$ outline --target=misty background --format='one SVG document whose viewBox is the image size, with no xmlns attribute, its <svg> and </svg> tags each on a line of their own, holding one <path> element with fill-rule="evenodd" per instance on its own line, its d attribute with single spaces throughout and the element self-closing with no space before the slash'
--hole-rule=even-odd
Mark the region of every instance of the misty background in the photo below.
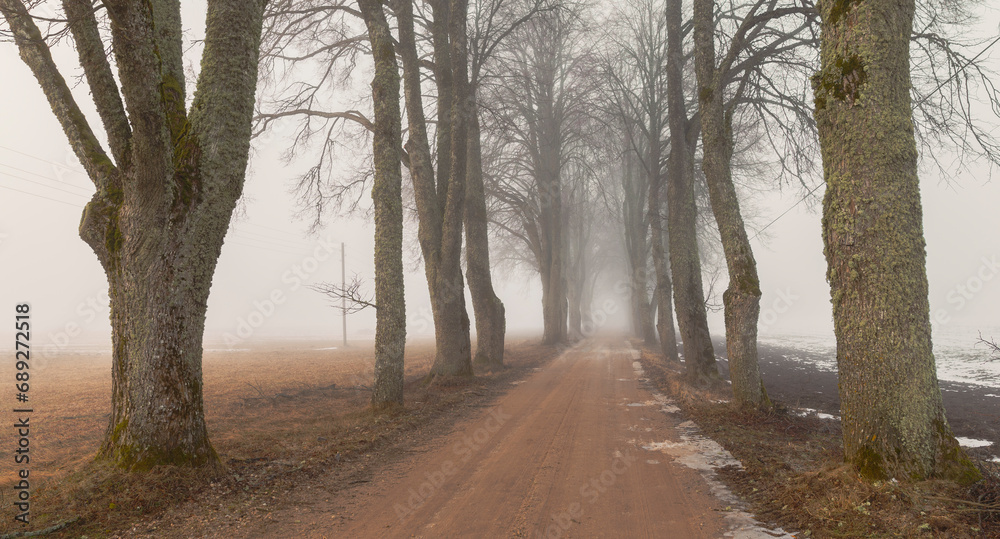
<svg viewBox="0 0 1000 539">
<path fill-rule="evenodd" d="M 69 351 L 79 347 L 110 349 L 106 280 L 97 259 L 77 233 L 81 212 L 94 189 L 72 152 L 40 89 L 10 43 L 0 47 L 3 82 L 0 86 L 0 247 L 0 304 L 12 309 L 17 302 L 32 304 L 33 346 L 46 352 Z M 346 244 L 347 281 L 357 274 L 372 291 L 373 263 L 373 225 L 365 211 L 371 203 L 367 189 L 361 196 L 361 210 L 351 215 L 325 214 L 325 226 L 309 235 L 312 216 L 303 212 L 291 191 L 295 177 L 311 164 L 307 153 L 290 164 L 280 159 L 289 142 L 280 129 L 255 142 L 243 199 L 223 248 L 209 301 L 205 338 L 206 348 L 240 348 L 265 339 L 300 338 L 327 340 L 335 347 L 341 340 L 341 312 L 306 284 L 341 281 L 340 244 Z M 945 178 L 924 158 L 921 179 L 931 311 L 935 342 L 974 349 L 978 333 L 1000 338 L 997 308 L 1000 303 L 1000 181 L 992 180 L 988 165 L 954 163 L 952 177 Z M 760 328 L 761 337 L 793 335 L 833 340 L 832 316 L 821 232 L 822 187 L 800 204 L 804 192 L 798 186 L 777 188 L 752 194 L 744 202 L 750 236 L 788 211 L 752 241 L 762 289 Z M 504 267 L 493 274 L 498 295 L 506 304 L 508 332 L 536 336 L 542 327 L 541 286 L 533 269 Z M 433 336 L 427 287 L 415 242 L 416 221 L 408 218 L 405 252 L 408 337 Z M 623 267 L 599 279 L 593 309 L 611 304 L 603 330 L 628 328 L 628 297 L 618 285 L 626 280 Z M 368 340 L 374 337 L 374 314 L 371 310 L 348 316 L 348 339 Z M 995 37 L 999 2 L 988 2 L 975 34 Z M 370 66 L 363 63 L 344 99 L 356 100 L 369 90 Z M 74 53 L 65 45 L 55 48 L 57 60 L 67 73 L 77 73 Z M 203 26 L 203 6 L 185 7 L 186 27 Z M 985 65 L 1000 73 L 1000 45 L 984 53 Z M 710 329 L 717 337 L 724 334 L 722 311 L 709 312 Z M 84 86 L 76 86 L 77 100 L 89 113 L 93 105 Z M 980 118 L 999 129 L 1000 119 L 985 105 Z M 721 296 L 726 278 L 724 270 L 711 290 Z M 937 155 L 945 164 L 954 161 L 953 155 Z M 371 144 L 368 139 L 353 141 L 360 148 Z"/>
</svg>

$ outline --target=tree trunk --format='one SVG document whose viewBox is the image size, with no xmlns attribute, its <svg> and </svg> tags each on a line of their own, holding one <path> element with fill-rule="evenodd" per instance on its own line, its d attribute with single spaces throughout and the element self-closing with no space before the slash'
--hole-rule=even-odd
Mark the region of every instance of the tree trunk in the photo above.
<svg viewBox="0 0 1000 539">
<path fill-rule="evenodd" d="M 109 246 L 106 266 L 111 300 L 112 341 L 112 413 L 99 454 L 127 470 L 142 471 L 161 464 L 190 465 L 217 464 L 218 458 L 208 439 L 203 410 L 201 361 L 205 311 L 211 280 L 228 222 L 218 218 L 213 226 L 185 226 L 182 233 L 164 234 L 162 221 L 128 210 L 139 205 L 133 196 L 126 196 L 117 213 L 118 228 L 111 233 L 120 238 L 121 244 Z M 211 209 L 203 208 L 190 217 L 210 217 Z M 125 245 L 145 244 L 146 249 L 126 250 Z M 208 253 L 204 252 L 209 237 Z"/>
<path fill-rule="evenodd" d="M 659 166 L 661 154 L 660 127 L 660 120 L 651 119 L 649 133 L 647 166 L 649 178 L 648 214 L 650 234 L 651 250 L 656 276 L 656 287 L 654 293 L 657 309 L 657 318 L 656 327 L 663 356 L 670 361 L 679 362 L 677 351 L 676 335 L 674 331 L 671 300 L 672 290 L 664 238 L 664 220 L 662 215 L 661 188 L 663 181 Z"/>
<path fill-rule="evenodd" d="M 542 129 L 539 135 L 539 148 L 541 167 L 541 172 L 538 179 L 540 196 L 543 245 L 543 260 L 541 276 L 543 283 L 543 344 L 558 344 L 566 341 L 567 331 L 567 321 L 566 292 L 563 255 L 563 229 L 561 179 L 561 152 L 552 103 L 543 101 L 541 105 Z"/>
<path fill-rule="evenodd" d="M 637 270 L 633 269 L 632 276 L 631 299 L 633 311 L 633 331 L 635 337 L 642 338 L 646 346 L 653 346 L 657 344 L 656 330 L 653 309 L 653 304 L 649 301 L 648 291 L 647 274 L 644 268 Z"/>
<path fill-rule="evenodd" d="M 363 14 L 372 48 L 375 66 L 374 78 L 371 84 L 374 109 L 374 125 L 373 148 L 375 176 L 372 194 L 375 213 L 375 292 L 376 316 L 375 361 L 372 406 L 376 409 L 387 408 L 403 404 L 405 331 L 405 303 L 402 255 L 403 217 L 402 205 L 400 153 L 401 141 L 401 113 L 399 105 L 400 78 L 391 31 L 380 2 L 376 0 L 359 0 L 358 4 Z"/>
<path fill-rule="evenodd" d="M 430 376 L 472 375 L 470 325 L 465 305 L 464 281 L 461 269 L 462 227 L 464 216 L 468 118 L 471 112 L 466 64 L 465 31 L 466 3 L 457 1 L 448 6 L 443 2 L 434 2 L 433 34 L 437 83 L 439 91 L 439 118 L 438 141 L 451 146 L 438 149 L 438 177 L 435 181 L 421 96 L 419 59 L 416 51 L 412 5 L 410 1 L 398 2 L 399 50 L 403 66 L 405 99 L 409 130 L 406 148 L 410 157 L 410 173 L 413 183 L 418 216 L 418 236 L 423 256 L 435 328 L 436 355 Z M 448 20 L 449 14 L 456 14 L 453 20 Z M 440 108 L 449 105 L 446 113 Z M 442 173 L 441 167 L 447 167 L 447 172 Z"/>
<path fill-rule="evenodd" d="M 944 414 L 932 350 L 922 218 L 910 97 L 909 48 L 914 10 L 914 1 L 864 0 L 850 3 L 822 2 L 821 71 L 813 77 L 816 119 L 819 132 L 827 189 L 824 199 L 823 231 L 835 325 L 845 459 L 867 479 L 946 477 L 965 482 L 980 476 L 954 438 Z"/>
<path fill-rule="evenodd" d="M 679 363 L 678 348 L 672 306 L 672 291 L 669 276 L 669 269 L 667 269 L 665 284 L 657 286 L 656 294 L 657 300 L 657 317 L 656 326 L 661 345 L 661 350 L 665 358 L 671 361 Z M 665 291 L 661 291 L 661 286 L 665 287 Z"/>
<path fill-rule="evenodd" d="M 573 282 L 568 283 L 567 297 L 568 315 L 567 337 L 571 340 L 576 340 L 582 337 L 582 322 L 581 297 L 579 288 L 574 278 Z"/>
<path fill-rule="evenodd" d="M 506 326 L 504 305 L 494 292 L 490 268 L 490 257 L 487 212 L 483 180 L 481 139 L 479 118 L 477 110 L 469 116 L 469 162 L 466 195 L 465 220 L 467 277 L 473 305 L 477 336 L 477 346 L 473 362 L 477 370 L 493 371 L 503 368 L 504 347 Z M 470 95 L 476 110 L 477 89 L 471 88 Z"/>
<path fill-rule="evenodd" d="M 450 117 L 450 149 L 441 148 L 439 152 L 450 151 L 450 172 L 446 188 L 439 183 L 438 192 L 443 211 L 441 247 L 437 282 L 432 299 L 435 316 L 435 332 L 438 344 L 436 358 L 429 374 L 447 376 L 472 375 L 470 324 L 465 304 L 464 281 L 461 266 L 463 226 L 465 212 L 469 119 L 474 112 L 468 77 L 467 20 L 468 6 L 467 0 L 451 0 L 448 17 L 452 82 L 451 90 L 452 98 Z"/>
<path fill-rule="evenodd" d="M 558 203 L 553 203 L 546 228 L 548 235 L 548 248 L 544 255 L 547 259 L 542 275 L 543 283 L 543 344 L 558 344 L 566 341 L 567 331 L 567 297 L 563 272 L 563 262 L 562 249 L 558 247 L 562 242 L 562 226 L 559 218 L 560 208 Z M 558 191 L 558 180 L 553 186 L 553 190 Z"/>
<path fill-rule="evenodd" d="M 65 2 L 76 49 L 106 134 L 114 162 L 105 152 L 57 68 L 40 32 L 19 0 L 0 0 L 0 7 L 22 56 L 41 86 L 74 151 L 97 189 L 81 216 L 80 237 L 92 247 L 108 277 L 112 328 L 112 411 L 99 456 L 126 470 L 144 470 L 157 465 L 218 466 L 218 457 L 208 439 L 203 410 L 202 343 L 207 301 L 214 271 L 231 215 L 242 190 L 248 154 L 264 2 L 209 1 L 203 67 L 190 113 L 186 108 L 179 5 L 165 1 L 106 5 L 112 23 L 111 31 L 121 87 L 114 77 L 90 2 Z"/>
<path fill-rule="evenodd" d="M 697 237 L 697 212 L 694 187 L 694 150 L 698 129 L 688 121 L 683 91 L 682 0 L 667 0 L 666 14 L 668 43 L 667 62 L 667 84 L 668 118 L 671 140 L 667 180 L 668 228 L 670 247 L 669 256 L 674 288 L 674 301 L 678 327 L 680 331 L 686 368 L 696 378 L 714 379 L 719 377 L 718 369 L 707 321 Z M 690 140 L 693 133 L 695 140 Z"/>
<path fill-rule="evenodd" d="M 648 194 L 648 184 L 644 181 L 637 181 L 644 176 L 635 174 L 634 155 L 630 148 L 625 150 L 622 180 L 624 194 L 623 209 L 626 248 L 628 259 L 631 318 L 633 334 L 636 338 L 642 338 L 647 346 L 654 346 L 656 342 L 656 333 L 648 293 L 648 276 L 647 269 L 648 245 L 647 241 L 649 222 L 645 199 Z"/>
<path fill-rule="evenodd" d="M 542 276 L 543 329 L 543 344 L 559 344 L 564 342 L 566 337 L 566 310 L 563 306 L 566 302 L 566 295 L 562 285 L 562 281 L 557 262 L 549 261 L 545 266 Z M 555 258 L 560 255 L 549 253 L 550 257 Z"/>
<path fill-rule="evenodd" d="M 596 283 L 598 272 L 592 272 L 586 277 L 586 281 L 581 288 L 580 305 L 581 335 L 584 337 L 592 336 L 599 328 L 595 327 L 592 310 L 594 290 Z"/>
<path fill-rule="evenodd" d="M 714 29 L 714 2 L 710 0 L 694 0 L 695 58 L 703 142 L 703 168 L 708 186 L 711 204 L 719 229 L 728 268 L 729 285 L 723 296 L 725 315 L 727 353 L 735 403 L 742 408 L 769 408 L 771 405 L 760 377 L 757 350 L 757 325 L 761 292 L 754 259 L 740 211 L 739 202 L 731 176 L 732 141 L 731 114 L 725 110 L 725 91 L 720 86 L 720 72 L 715 68 Z"/>
</svg>

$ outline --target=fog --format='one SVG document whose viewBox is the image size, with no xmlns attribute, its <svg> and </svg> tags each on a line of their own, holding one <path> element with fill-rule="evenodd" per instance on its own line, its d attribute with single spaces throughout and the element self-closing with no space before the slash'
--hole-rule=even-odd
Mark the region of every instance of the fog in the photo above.
<svg viewBox="0 0 1000 539">
<path fill-rule="evenodd" d="M 42 94 L 11 44 L 0 47 L 4 81 L 0 88 L 0 205 L 1 305 L 31 302 L 35 344 L 52 350 L 95 345 L 110 346 L 106 281 L 96 257 L 76 234 L 81 212 L 93 189 L 67 143 Z M 248 176 L 241 211 L 232 224 L 217 269 L 208 308 L 206 343 L 239 344 L 269 338 L 341 339 L 341 312 L 306 284 L 340 280 L 341 242 L 346 246 L 347 279 L 357 274 L 371 291 L 373 268 L 373 225 L 363 212 L 352 215 L 326 215 L 326 226 L 309 235 L 310 218 L 296 218 L 299 208 L 290 187 L 307 159 L 285 165 L 279 157 L 287 142 L 275 136 L 262 148 L 258 143 Z M 936 326 L 980 328 L 986 337 L 999 325 L 995 306 L 1000 303 L 1000 212 L 996 212 L 1000 189 L 984 164 L 974 164 L 970 172 L 943 179 L 932 166 L 922 167 L 921 179 L 932 321 Z M 761 282 L 761 334 L 832 334 L 832 318 L 820 226 L 821 189 L 801 204 L 802 189 L 788 188 L 751 195 L 750 234 L 796 205 L 753 241 Z M 542 324 L 540 283 L 530 268 L 496 271 L 498 294 L 506 304 L 508 329 L 511 333 L 538 334 Z M 433 335 L 426 284 L 415 248 L 406 250 L 408 335 L 416 337 Z M 602 276 L 592 308 L 603 313 L 602 329 L 625 329 L 628 324 L 628 298 L 617 285 L 625 276 L 612 273 Z M 348 339 L 370 339 L 374 333 L 374 313 L 369 311 L 349 316 Z M 721 310 L 709 313 L 712 333 L 724 334 Z M 74 89 L 82 106 L 92 107 L 83 85 Z M 987 54 L 989 65 L 1000 71 L 1000 50 Z M 415 239 L 416 222 L 407 220 L 407 239 Z M 63 49 L 59 61 L 65 65 L 73 58 Z M 982 111 L 997 126 L 1000 122 L 988 108 Z M 724 280 L 714 286 L 717 295 L 726 288 Z"/>
</svg>

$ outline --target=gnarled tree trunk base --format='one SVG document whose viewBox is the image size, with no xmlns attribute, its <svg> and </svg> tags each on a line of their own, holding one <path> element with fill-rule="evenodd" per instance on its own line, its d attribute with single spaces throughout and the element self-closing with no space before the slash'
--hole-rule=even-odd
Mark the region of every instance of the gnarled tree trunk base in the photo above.
<svg viewBox="0 0 1000 539">
<path fill-rule="evenodd" d="M 723 294 L 727 340 L 726 345 L 735 404 L 742 409 L 770 409 L 772 405 L 761 380 L 759 369 L 757 343 L 757 324 L 760 308 L 760 295 L 745 293 L 730 288 Z"/>
</svg>

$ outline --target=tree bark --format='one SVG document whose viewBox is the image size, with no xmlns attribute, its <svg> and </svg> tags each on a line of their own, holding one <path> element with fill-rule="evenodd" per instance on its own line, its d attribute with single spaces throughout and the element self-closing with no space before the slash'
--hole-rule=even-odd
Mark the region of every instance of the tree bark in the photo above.
<svg viewBox="0 0 1000 539">
<path fill-rule="evenodd" d="M 668 228 L 670 246 L 669 255 L 674 287 L 674 303 L 683 346 L 683 354 L 688 371 L 697 378 L 716 379 L 719 375 L 707 320 L 697 239 L 697 213 L 694 188 L 694 151 L 698 129 L 687 117 L 683 89 L 682 0 L 667 0 L 666 9 L 667 39 L 667 76 L 668 123 L 671 139 L 667 179 Z"/>
<path fill-rule="evenodd" d="M 438 142 L 451 145 L 438 150 L 438 175 L 435 183 L 420 87 L 420 66 L 416 48 L 411 0 L 405 0 L 398 3 L 397 13 L 400 35 L 399 48 L 403 66 L 404 90 L 409 130 L 406 148 L 410 156 L 410 172 L 413 183 L 418 215 L 418 236 L 423 256 L 435 327 L 436 355 L 430 376 L 472 375 L 470 324 L 465 305 L 464 281 L 461 269 L 461 255 L 467 167 L 467 127 L 471 109 L 468 86 L 467 53 L 465 46 L 465 19 L 468 4 L 454 0 L 450 6 L 443 6 L 444 0 L 434 3 L 433 39 L 435 44 L 435 73 L 440 96 L 444 96 L 450 107 L 446 113 L 440 109 L 445 105 L 439 100 L 439 117 L 445 116 L 447 120 L 438 124 Z M 453 15 L 453 20 L 437 20 Z M 441 167 L 450 167 L 444 174 Z"/>
<path fill-rule="evenodd" d="M 488 232 L 488 221 L 483 178 L 481 137 L 477 103 L 477 90 L 471 87 L 470 92 L 474 111 L 469 118 L 469 162 L 466 195 L 465 220 L 467 277 L 473 305 L 477 337 L 477 345 L 473 362 L 476 369 L 490 371 L 504 368 L 503 360 L 506 324 L 504 303 L 495 295 L 490 269 L 490 256 Z"/>
<path fill-rule="evenodd" d="M 467 32 L 468 0 L 451 0 L 448 23 L 452 80 L 450 174 L 446 190 L 439 188 L 439 198 L 444 194 L 442 234 L 436 308 L 440 322 L 434 325 L 439 348 L 430 375 L 472 375 L 470 329 L 470 322 L 465 304 L 464 286 L 461 261 L 466 181 L 468 169 L 468 130 L 469 119 L 473 112 L 471 95 L 469 90 Z"/>
<path fill-rule="evenodd" d="M 739 202 L 731 176 L 732 140 L 731 113 L 725 109 L 725 93 L 721 81 L 721 74 L 715 65 L 714 30 L 714 0 L 694 0 L 694 30 L 696 71 L 699 95 L 699 108 L 703 141 L 703 168 L 708 186 L 711 204 L 721 236 L 729 277 L 729 285 L 723 296 L 725 315 L 727 353 L 735 403 L 742 408 L 769 408 L 771 404 L 760 378 L 757 349 L 757 325 L 761 292 L 754 259 L 740 211 Z"/>
<path fill-rule="evenodd" d="M 99 456 L 124 469 L 138 471 L 158 465 L 219 466 L 219 459 L 208 439 L 204 417 L 201 362 L 205 314 L 211 281 L 233 210 L 241 192 L 247 163 L 264 1 L 212 0 L 208 5 L 203 68 L 191 110 L 186 110 L 179 3 L 163 1 L 108 3 L 112 41 L 121 87 L 113 78 L 91 3 L 69 0 L 64 3 L 80 60 L 115 161 L 107 156 L 59 72 L 40 33 L 21 1 L 0 0 L 0 10 L 9 24 L 22 57 L 39 82 L 74 151 L 97 188 L 80 221 L 80 237 L 92 247 L 108 277 L 112 328 L 112 411 Z"/>
<path fill-rule="evenodd" d="M 910 96 L 909 46 L 914 10 L 914 1 L 863 0 L 856 2 L 819 2 L 822 20 L 821 71 L 814 76 L 815 114 L 819 132 L 827 189 L 824 199 L 823 232 L 835 326 L 845 459 L 866 479 L 946 477 L 969 483 L 980 476 L 954 438 L 945 417 L 933 358 L 920 198 Z"/>
<path fill-rule="evenodd" d="M 541 214 L 543 238 L 543 259 L 541 276 L 543 284 L 543 344 L 558 344 L 566 341 L 567 333 L 567 302 L 563 263 L 563 236 L 560 176 L 557 165 L 547 167 L 543 173 L 544 183 L 541 191 L 547 194 L 548 201 L 542 201 L 544 207 Z M 547 156 L 551 160 L 558 161 L 558 154 Z"/>
<path fill-rule="evenodd" d="M 401 113 L 399 104 L 400 78 L 391 31 L 380 0 L 357 0 L 367 28 L 375 65 L 374 77 L 371 84 L 374 110 L 374 125 L 373 148 L 375 175 L 372 196 L 374 205 L 375 237 L 375 287 L 376 323 L 374 380 L 371 401 L 374 409 L 392 408 L 403 403 L 405 337 L 406 332 L 405 300 L 402 255 L 403 220 L 401 185 L 402 181 L 400 160 L 401 134 Z"/>
</svg>

